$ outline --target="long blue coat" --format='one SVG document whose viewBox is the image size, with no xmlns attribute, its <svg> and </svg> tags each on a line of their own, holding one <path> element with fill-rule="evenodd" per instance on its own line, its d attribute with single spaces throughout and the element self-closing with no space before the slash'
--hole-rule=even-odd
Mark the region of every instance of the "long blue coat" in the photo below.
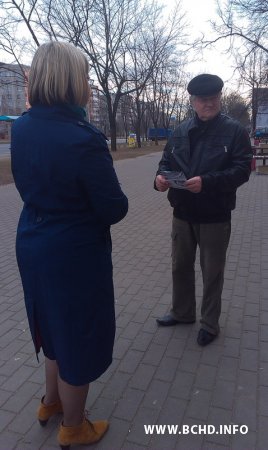
<svg viewBox="0 0 268 450">
<path fill-rule="evenodd" d="M 115 330 L 114 299 L 112 271 L 110 226 L 124 218 L 128 209 L 128 201 L 121 189 L 114 169 L 104 135 L 88 123 L 74 110 L 66 106 L 49 106 L 37 105 L 16 120 L 12 128 L 11 155 L 12 169 L 16 186 L 24 203 L 18 226 L 16 245 L 17 259 L 22 281 L 29 324 L 36 352 L 42 347 L 45 356 L 58 362 L 60 377 L 69 384 L 78 385 L 89 383 L 101 375 L 111 363 Z"/>
</svg>

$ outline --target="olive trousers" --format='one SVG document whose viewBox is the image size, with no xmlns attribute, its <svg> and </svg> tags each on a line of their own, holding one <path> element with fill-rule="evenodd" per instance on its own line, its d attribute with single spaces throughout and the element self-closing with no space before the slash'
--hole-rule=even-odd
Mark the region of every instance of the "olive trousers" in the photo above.
<svg viewBox="0 0 268 450">
<path fill-rule="evenodd" d="M 191 322 L 195 320 L 196 316 L 195 275 L 195 265 L 197 245 L 200 247 L 200 263 L 203 281 L 203 294 L 201 308 L 201 327 L 215 335 L 219 334 L 219 319 L 221 311 L 221 300 L 224 278 L 224 270 L 227 250 L 231 232 L 231 222 L 195 224 L 173 217 L 172 230 L 172 275 L 173 285 L 172 306 L 171 313 L 174 318 L 181 322 Z"/>
</svg>

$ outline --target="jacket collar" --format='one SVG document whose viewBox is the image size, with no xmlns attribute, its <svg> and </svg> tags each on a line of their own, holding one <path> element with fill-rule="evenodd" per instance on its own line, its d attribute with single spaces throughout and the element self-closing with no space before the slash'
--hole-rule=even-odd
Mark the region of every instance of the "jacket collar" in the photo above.
<svg viewBox="0 0 268 450">
<path fill-rule="evenodd" d="M 220 111 L 213 119 L 207 121 L 203 121 L 198 117 L 196 113 L 195 114 L 193 121 L 194 119 L 194 126 L 200 128 L 210 128 L 210 126 L 214 126 L 218 121 L 220 119 L 221 113 Z"/>
</svg>

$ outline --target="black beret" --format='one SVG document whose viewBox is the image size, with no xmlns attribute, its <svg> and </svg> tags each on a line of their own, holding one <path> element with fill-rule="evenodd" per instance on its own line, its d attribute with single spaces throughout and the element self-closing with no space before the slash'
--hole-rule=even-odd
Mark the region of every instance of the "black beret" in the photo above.
<svg viewBox="0 0 268 450">
<path fill-rule="evenodd" d="M 193 78 L 189 83 L 187 89 L 189 94 L 191 95 L 204 96 L 208 96 L 216 94 L 222 90 L 224 84 L 222 79 L 216 75 L 208 74 L 202 74 Z"/>
</svg>

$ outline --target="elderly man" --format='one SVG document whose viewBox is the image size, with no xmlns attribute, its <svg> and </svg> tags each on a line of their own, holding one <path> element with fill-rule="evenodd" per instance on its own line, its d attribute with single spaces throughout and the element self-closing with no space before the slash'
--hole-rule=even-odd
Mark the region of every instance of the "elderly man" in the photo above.
<svg viewBox="0 0 268 450">
<path fill-rule="evenodd" d="M 221 113 L 221 93 L 224 82 L 217 75 L 201 74 L 192 79 L 187 86 L 192 107 L 195 112 L 194 117 L 181 123 L 175 131 L 165 147 L 155 180 L 155 188 L 159 191 L 163 192 L 169 189 L 168 198 L 173 209 L 172 240 L 172 268 L 173 286 L 172 307 L 170 313 L 156 321 L 161 326 L 169 326 L 194 323 L 196 319 L 195 274 L 194 269 L 197 245 L 200 249 L 200 262 L 203 279 L 203 295 L 201 309 L 201 326 L 197 339 L 199 345 L 204 346 L 212 342 L 219 333 L 219 319 L 221 311 L 221 297 L 224 279 L 224 269 L 231 228 L 231 211 L 235 208 L 237 188 L 248 180 L 250 175 L 252 154 L 248 133 L 238 122 Z M 171 176 L 179 173 L 186 181 L 171 185 Z"/>
</svg>

